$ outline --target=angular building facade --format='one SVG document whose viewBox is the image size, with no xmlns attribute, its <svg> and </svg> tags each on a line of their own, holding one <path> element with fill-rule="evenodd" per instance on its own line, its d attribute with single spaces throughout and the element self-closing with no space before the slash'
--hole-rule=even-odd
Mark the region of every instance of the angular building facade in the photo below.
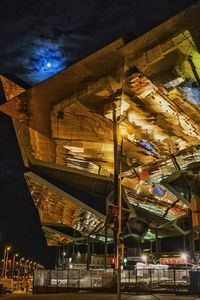
<svg viewBox="0 0 200 300">
<path fill-rule="evenodd" d="M 187 235 L 191 227 L 190 216 L 192 211 L 193 230 L 198 235 L 200 224 L 199 210 L 200 196 L 199 179 L 200 161 L 200 54 L 199 23 L 200 4 L 185 11 L 140 37 L 132 41 L 120 39 L 32 88 L 25 90 L 2 75 L 0 77 L 7 101 L 0 109 L 12 118 L 25 166 L 30 170 L 24 175 L 32 198 L 39 212 L 42 227 L 49 245 L 65 244 L 84 241 L 89 238 L 98 242 L 113 242 L 113 229 L 112 220 L 116 203 L 116 185 L 118 181 L 120 161 L 122 166 L 121 174 L 122 200 L 124 209 L 123 218 L 123 231 L 125 242 L 129 239 L 143 240 L 155 240 L 156 236 L 160 238 L 179 235 Z M 122 138 L 119 133 L 121 129 L 126 129 L 127 135 Z"/>
</svg>

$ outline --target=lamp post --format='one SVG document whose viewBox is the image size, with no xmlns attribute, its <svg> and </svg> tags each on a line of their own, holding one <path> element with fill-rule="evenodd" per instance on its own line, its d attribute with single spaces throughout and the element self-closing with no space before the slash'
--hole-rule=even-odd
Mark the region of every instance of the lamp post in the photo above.
<svg viewBox="0 0 200 300">
<path fill-rule="evenodd" d="M 29 259 L 27 259 L 24 264 L 24 279 L 26 277 L 27 269 L 27 263 L 29 263 Z"/>
<path fill-rule="evenodd" d="M 21 272 L 22 260 L 23 262 L 24 258 L 25 257 L 20 258 L 18 269 L 18 289 L 19 287 L 19 283 Z"/>
<path fill-rule="evenodd" d="M 4 259 L 2 259 L 1 262 L 1 269 L 2 267 L 1 272 L 1 278 L 2 276 L 4 265 Z"/>
<path fill-rule="evenodd" d="M 15 266 L 16 257 L 17 257 L 20 255 L 17 253 L 13 255 L 13 259 L 12 268 L 12 273 L 11 277 L 13 280 Z"/>
<path fill-rule="evenodd" d="M 9 252 L 11 248 L 12 247 L 6 247 L 5 251 L 6 249 L 5 260 L 5 268 L 4 273 L 5 271 L 3 278 L 5 275 L 5 278 L 7 274 L 7 270 L 8 262 Z"/>
<path fill-rule="evenodd" d="M 28 267 L 28 273 L 31 274 L 32 274 L 33 269 L 32 271 L 33 264 L 33 261 L 30 261 Z"/>
<path fill-rule="evenodd" d="M 121 141 L 120 146 L 120 152 L 119 150 L 119 146 L 118 142 L 119 138 L 119 118 L 117 118 L 116 108 L 116 104 L 113 100 L 112 104 L 113 120 L 113 133 L 114 155 L 114 172 L 113 176 L 114 186 L 114 204 L 117 205 L 118 209 L 118 223 L 117 228 L 114 228 L 115 253 L 114 253 L 116 258 L 117 255 L 117 300 L 121 300 L 121 263 L 123 250 L 123 246 L 122 242 L 123 238 L 122 233 L 122 189 L 121 185 L 122 175 L 122 168 L 123 146 L 123 140 L 126 135 L 127 137 L 127 131 L 125 128 L 120 130 Z"/>
<path fill-rule="evenodd" d="M 5 273 L 5 269 L 7 269 L 8 256 L 8 252 L 11 248 L 12 247 L 8 246 L 6 248 L 5 246 L 4 253 L 3 265 L 2 270 L 2 276 L 3 278 L 6 274 Z"/>
<path fill-rule="evenodd" d="M 118 272 L 117 281 L 117 300 L 121 300 L 121 269 L 123 254 L 123 250 L 124 244 L 123 246 L 122 226 L 122 168 L 123 148 L 123 141 L 124 137 L 128 134 L 126 129 L 121 129 L 120 132 L 121 139 L 120 150 L 120 154 L 118 151 L 117 159 L 118 169 L 119 167 L 118 176 L 118 219 L 117 238 L 117 274 Z"/>
<path fill-rule="evenodd" d="M 5 249 L 4 247 L 4 255 L 3 262 L 2 273 L 1 277 L 4 277 L 4 274 L 5 270 L 4 272 L 5 268 L 5 263 L 7 250 L 7 246 Z"/>
</svg>

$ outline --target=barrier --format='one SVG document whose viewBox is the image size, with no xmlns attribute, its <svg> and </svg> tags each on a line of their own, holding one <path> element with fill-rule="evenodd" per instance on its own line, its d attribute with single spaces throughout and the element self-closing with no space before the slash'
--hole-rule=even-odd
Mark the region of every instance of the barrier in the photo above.
<svg viewBox="0 0 200 300">
<path fill-rule="evenodd" d="M 67 270 L 36 270 L 34 274 L 33 287 L 33 293 L 55 293 L 71 291 L 77 291 L 81 289 L 96 290 L 107 291 L 116 289 L 116 270 L 110 269 L 95 269 L 91 270 L 79 269 L 69 269 Z M 190 283 L 191 277 L 189 269 L 174 269 L 172 268 L 168 269 L 154 268 L 152 269 L 143 269 L 123 270 L 121 273 L 121 290 L 138 293 L 162 293 L 187 293 L 191 292 Z"/>
</svg>

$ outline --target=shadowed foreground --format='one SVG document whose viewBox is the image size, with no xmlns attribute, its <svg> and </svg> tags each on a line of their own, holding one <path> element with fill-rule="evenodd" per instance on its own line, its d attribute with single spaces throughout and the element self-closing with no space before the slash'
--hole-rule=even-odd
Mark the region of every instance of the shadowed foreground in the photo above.
<svg viewBox="0 0 200 300">
<path fill-rule="evenodd" d="M 11 299 L 16 300 L 29 300 L 33 299 L 42 300 L 90 300 L 114 300 L 117 298 L 115 294 L 95 293 L 79 292 L 81 293 L 77 293 L 55 294 L 50 294 L 36 295 L 22 294 L 6 295 L 1 297 L 2 300 L 4 299 L 9 300 Z M 137 295 L 123 294 L 122 296 L 122 300 L 157 300 L 183 300 L 185 299 L 190 300 L 197 299 L 200 297 L 196 296 L 186 296 L 180 295 L 182 296 L 168 295 Z"/>
</svg>

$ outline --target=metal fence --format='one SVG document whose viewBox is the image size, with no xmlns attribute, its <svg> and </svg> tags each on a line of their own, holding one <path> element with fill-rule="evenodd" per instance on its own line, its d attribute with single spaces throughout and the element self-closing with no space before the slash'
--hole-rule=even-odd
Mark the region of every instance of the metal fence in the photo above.
<svg viewBox="0 0 200 300">
<path fill-rule="evenodd" d="M 182 269 L 162 269 L 139 269 L 124 271 L 122 272 L 121 283 L 121 288 L 127 291 L 132 291 L 140 293 L 141 292 L 146 292 L 150 293 L 155 292 L 170 292 L 174 293 L 183 292 L 187 293 L 190 283 L 189 271 Z"/>
<path fill-rule="evenodd" d="M 87 270 L 70 269 L 66 270 L 38 270 L 34 272 L 33 289 L 33 293 L 43 293 L 60 292 L 83 289 L 115 290 L 116 286 L 116 271 L 112 269 L 101 269 Z M 180 269 L 155 269 L 145 269 L 123 270 L 121 274 L 121 287 L 122 291 L 126 291 L 140 293 L 166 292 L 169 293 L 188 293 L 190 290 L 190 270 Z"/>
<path fill-rule="evenodd" d="M 66 270 L 39 270 L 35 271 L 34 275 L 33 286 L 33 292 L 36 293 L 60 292 L 71 290 L 88 289 L 110 289 L 114 288 L 114 273 L 112 269 L 103 270 L 103 269 L 86 270 L 84 269 L 79 270 L 77 269 L 70 269 Z"/>
</svg>

